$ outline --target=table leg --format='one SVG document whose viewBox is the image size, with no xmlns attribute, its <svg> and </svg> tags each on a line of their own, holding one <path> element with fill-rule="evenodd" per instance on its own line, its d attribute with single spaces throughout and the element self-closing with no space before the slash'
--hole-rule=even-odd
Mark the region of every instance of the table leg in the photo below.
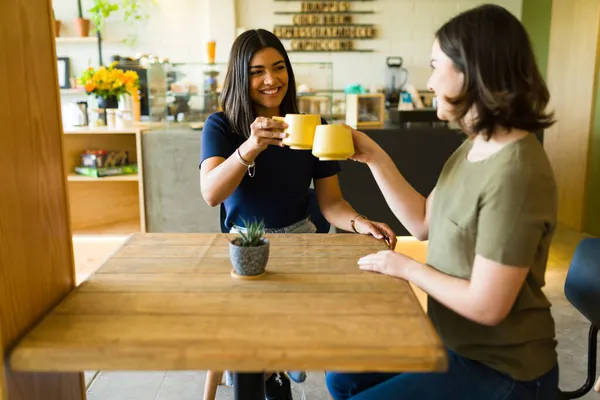
<svg viewBox="0 0 600 400">
<path fill-rule="evenodd" d="M 265 380 L 264 373 L 239 373 L 235 372 L 233 375 L 233 382 L 234 396 L 235 400 L 265 400 Z"/>
</svg>

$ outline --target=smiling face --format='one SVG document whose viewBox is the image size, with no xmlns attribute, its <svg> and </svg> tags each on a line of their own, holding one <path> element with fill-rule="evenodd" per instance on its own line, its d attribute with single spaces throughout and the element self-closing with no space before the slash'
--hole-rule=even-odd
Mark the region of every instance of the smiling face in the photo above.
<svg viewBox="0 0 600 400">
<path fill-rule="evenodd" d="M 441 49 L 438 40 L 433 43 L 431 62 L 432 73 L 426 86 L 435 93 L 437 100 L 437 116 L 442 120 L 453 121 L 457 119 L 454 111 L 454 106 L 447 101 L 448 98 L 455 98 L 460 94 L 464 84 L 464 74 L 458 71 L 449 57 Z"/>
<path fill-rule="evenodd" d="M 265 114 L 271 114 L 274 110 L 278 110 L 285 95 L 288 89 L 288 73 L 284 59 L 280 53 L 273 48 L 269 47 L 255 53 L 250 62 L 249 68 L 250 84 L 250 97 L 253 102 L 258 115 Z"/>
</svg>

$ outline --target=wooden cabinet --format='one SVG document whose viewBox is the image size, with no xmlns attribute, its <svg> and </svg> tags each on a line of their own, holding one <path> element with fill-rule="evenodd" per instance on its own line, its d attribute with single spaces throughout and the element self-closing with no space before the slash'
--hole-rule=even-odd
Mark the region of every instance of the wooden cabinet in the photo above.
<svg viewBox="0 0 600 400">
<path fill-rule="evenodd" d="M 94 129 L 85 127 L 64 129 L 63 152 L 64 167 L 68 184 L 68 192 L 71 220 L 72 234 L 126 234 L 146 231 L 141 138 L 142 128 L 137 127 L 123 130 L 109 130 L 105 128 Z M 88 149 L 121 150 L 127 150 L 131 161 L 136 161 L 138 168 L 138 173 L 134 175 L 127 175 L 96 178 L 75 174 L 74 167 L 79 164 L 81 153 Z"/>
</svg>

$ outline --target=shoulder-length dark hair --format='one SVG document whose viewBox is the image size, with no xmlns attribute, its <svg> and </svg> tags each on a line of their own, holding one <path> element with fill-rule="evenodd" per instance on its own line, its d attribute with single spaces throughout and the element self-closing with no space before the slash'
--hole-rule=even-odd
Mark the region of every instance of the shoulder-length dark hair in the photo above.
<svg viewBox="0 0 600 400">
<path fill-rule="evenodd" d="M 272 33 L 263 29 L 247 31 L 238 36 L 234 42 L 231 50 L 225 79 L 221 96 L 221 103 L 225 114 L 229 121 L 234 132 L 239 135 L 246 137 L 250 137 L 250 126 L 256 117 L 249 92 L 250 86 L 249 69 L 251 60 L 255 53 L 266 48 L 273 48 L 279 52 L 284 59 L 288 76 L 288 88 L 280 106 L 280 115 L 298 112 L 295 78 L 288 55 L 281 41 Z"/>
<path fill-rule="evenodd" d="M 455 98 L 447 100 L 455 106 L 459 121 L 464 122 L 464 116 L 473 107 L 475 118 L 467 128 L 473 134 L 482 134 L 487 140 L 492 136 L 495 128 L 518 129 L 534 132 L 550 127 L 554 123 L 553 114 L 545 112 L 550 96 L 546 84 L 542 78 L 535 60 L 529 37 L 521 22 L 507 10 L 497 5 L 483 5 L 457 15 L 442 26 L 435 35 L 443 52 L 452 60 L 455 68 L 464 74 L 465 79 L 461 93 Z"/>
</svg>

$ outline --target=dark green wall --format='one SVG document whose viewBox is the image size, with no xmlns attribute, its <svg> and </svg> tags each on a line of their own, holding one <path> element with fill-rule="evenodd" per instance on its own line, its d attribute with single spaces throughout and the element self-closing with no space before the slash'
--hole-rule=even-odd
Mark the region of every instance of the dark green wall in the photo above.
<svg viewBox="0 0 600 400">
<path fill-rule="evenodd" d="M 596 82 L 595 110 L 593 115 L 592 130 L 590 137 L 590 144 L 586 188 L 586 198 L 584 222 L 584 231 L 600 238 L 600 82 Z M 547 73 L 552 6 L 552 0 L 523 0 L 522 9 L 522 21 L 529 34 L 541 73 L 546 79 Z M 600 68 L 597 74 L 596 80 L 600 79 Z"/>
<path fill-rule="evenodd" d="M 595 107 L 593 119 L 592 130 L 590 140 L 590 149 L 588 157 L 587 186 L 586 211 L 584 225 L 584 230 L 588 233 L 600 238 L 600 82 L 596 82 L 596 86 Z M 600 79 L 600 69 L 597 73 L 596 80 Z"/>
<path fill-rule="evenodd" d="M 548 59 L 550 32 L 551 15 L 552 5 L 552 0 L 523 0 L 522 7 L 522 22 L 526 29 L 530 37 L 536 57 L 538 65 L 543 77 L 546 78 Z"/>
</svg>

